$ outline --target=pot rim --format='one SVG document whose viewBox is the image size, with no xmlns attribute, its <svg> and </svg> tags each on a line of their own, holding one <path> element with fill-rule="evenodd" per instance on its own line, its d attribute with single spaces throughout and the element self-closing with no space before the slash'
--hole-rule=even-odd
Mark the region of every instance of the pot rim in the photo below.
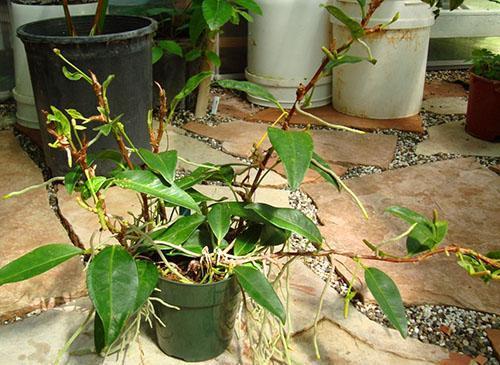
<svg viewBox="0 0 500 365">
<path fill-rule="evenodd" d="M 227 282 L 235 278 L 235 274 L 231 274 L 230 276 L 222 280 L 212 283 L 201 284 L 197 283 L 183 283 L 164 278 L 164 277 L 160 275 L 159 279 L 169 283 L 173 285 L 176 285 L 186 287 L 207 287 L 216 286 Z"/>
<path fill-rule="evenodd" d="M 156 20 L 147 17 L 137 16 L 107 15 L 106 21 L 122 19 L 126 22 L 134 19 L 143 21 L 144 25 L 136 29 L 128 30 L 121 32 L 102 34 L 91 36 L 45 35 L 37 34 L 29 31 L 30 28 L 41 24 L 47 24 L 62 25 L 66 29 L 66 22 L 64 17 L 52 18 L 28 23 L 21 26 L 16 31 L 17 35 L 23 42 L 42 43 L 74 44 L 102 43 L 111 41 L 124 40 L 136 38 L 154 33 L 157 29 L 158 25 Z M 93 15 L 72 16 L 74 23 L 88 19 L 94 19 Z"/>
<path fill-rule="evenodd" d="M 486 82 L 494 84 L 499 84 L 500 86 L 500 80 L 496 80 L 490 79 L 480 75 L 478 75 L 473 72 L 473 68 L 471 68 L 470 67 L 469 72 L 471 76 L 476 78 L 484 82 Z"/>
</svg>

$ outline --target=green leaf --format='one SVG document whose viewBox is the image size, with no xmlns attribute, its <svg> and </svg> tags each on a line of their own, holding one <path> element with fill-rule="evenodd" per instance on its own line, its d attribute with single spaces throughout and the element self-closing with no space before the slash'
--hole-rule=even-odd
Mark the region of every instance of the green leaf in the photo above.
<svg viewBox="0 0 500 365">
<path fill-rule="evenodd" d="M 269 127 L 268 130 L 268 134 L 272 145 L 280 158 L 286 172 L 288 182 L 292 190 L 296 190 L 301 184 L 310 165 L 313 153 L 313 143 L 312 138 L 308 132 L 300 131 L 286 131 L 276 128 Z"/>
<path fill-rule="evenodd" d="M 187 53 L 186 53 L 185 57 L 186 61 L 191 62 L 201 57 L 202 55 L 202 51 L 199 49 L 192 49 L 192 50 Z"/>
<path fill-rule="evenodd" d="M 234 254 L 237 256 L 243 256 L 253 251 L 260 237 L 262 229 L 262 226 L 257 224 L 252 224 L 235 239 L 234 250 Z"/>
<path fill-rule="evenodd" d="M 426 225 L 419 222 L 413 229 L 408 236 L 406 241 L 407 253 L 410 255 L 414 255 L 428 250 L 432 248 L 435 242 L 433 233 L 431 229 Z"/>
<path fill-rule="evenodd" d="M 0 286 L 9 283 L 17 282 L 25 280 L 41 274 L 78 255 L 83 254 L 83 250 L 80 249 L 68 244 L 49 244 L 37 248 L 0 268 Z"/>
<path fill-rule="evenodd" d="M 217 173 L 218 169 L 215 165 L 214 168 L 200 167 L 196 168 L 192 173 L 188 175 L 176 180 L 175 183 L 178 186 L 183 189 L 187 189 L 209 178 L 213 175 Z"/>
<path fill-rule="evenodd" d="M 326 73 L 330 72 L 333 68 L 337 67 L 343 64 L 353 64 L 358 63 L 363 61 L 367 61 L 372 63 L 375 62 L 369 59 L 370 58 L 356 56 L 346 55 L 342 55 L 335 59 L 330 59 L 330 60 L 326 66 L 324 72 Z"/>
<path fill-rule="evenodd" d="M 83 173 L 80 166 L 76 166 L 66 174 L 64 178 L 64 185 L 66 189 L 66 191 L 70 194 L 72 194 L 74 190 L 76 185 L 80 179 L 82 177 Z"/>
<path fill-rule="evenodd" d="M 82 198 L 84 201 L 92 197 L 92 192 L 97 193 L 103 186 L 106 182 L 108 178 L 101 176 L 96 176 L 89 179 L 91 180 L 86 180 L 84 185 L 82 187 L 81 194 Z"/>
<path fill-rule="evenodd" d="M 154 64 L 159 61 L 162 57 L 164 52 L 162 48 L 157 46 L 153 46 L 155 47 L 152 47 L 152 64 Z"/>
<path fill-rule="evenodd" d="M 171 54 L 178 55 L 176 56 L 182 57 L 183 56 L 183 52 L 182 48 L 177 42 L 170 40 L 162 40 L 158 42 L 158 46 L 168 53 Z"/>
<path fill-rule="evenodd" d="M 263 99 L 269 102 L 274 103 L 280 110 L 284 110 L 278 101 L 271 93 L 261 86 L 247 81 L 225 80 L 218 80 L 216 83 L 220 86 L 227 89 L 232 89 L 244 92 L 247 94 Z"/>
<path fill-rule="evenodd" d="M 264 246 L 272 246 L 284 244 L 288 240 L 290 236 L 290 231 L 284 230 L 271 225 L 266 224 L 262 229 L 260 240 L 260 244 Z"/>
<path fill-rule="evenodd" d="M 238 202 L 225 202 L 226 205 L 231 213 L 231 216 L 236 216 L 242 218 L 251 222 L 262 223 L 267 223 L 267 221 L 254 211 L 250 209 L 245 209 L 252 203 Z"/>
<path fill-rule="evenodd" d="M 317 166 L 320 165 L 330 170 L 332 170 L 330 166 L 325 160 L 315 153 L 313 151 L 313 155 L 309 168 L 315 171 L 321 176 L 322 176 L 324 180 L 335 186 L 338 190 L 340 193 L 341 189 L 341 186 L 337 180 L 336 176 L 328 173 L 319 167 Z"/>
<path fill-rule="evenodd" d="M 77 72 L 72 72 L 67 69 L 66 66 L 62 66 L 62 71 L 65 77 L 70 80 L 75 81 L 76 81 L 80 80 L 83 76 L 81 73 Z"/>
<path fill-rule="evenodd" d="M 179 218 L 172 224 L 169 227 L 161 229 L 150 234 L 151 238 L 156 241 L 163 241 L 168 242 L 175 245 L 179 245 L 183 244 L 204 221 L 205 221 L 206 217 L 200 214 L 192 214 L 194 215 L 184 216 Z"/>
<path fill-rule="evenodd" d="M 141 308 L 146 301 L 150 296 L 156 286 L 158 279 L 159 275 L 157 270 L 156 265 L 149 261 L 139 260 L 135 260 L 136 265 L 137 269 L 138 285 L 137 294 L 133 311 L 134 313 Z"/>
<path fill-rule="evenodd" d="M 220 67 L 221 65 L 221 60 L 220 58 L 215 52 L 211 51 L 207 51 L 205 54 L 207 58 L 210 62 L 212 64 L 216 67 Z"/>
<path fill-rule="evenodd" d="M 193 11 L 189 23 L 189 37 L 192 44 L 196 44 L 198 40 L 204 31 L 207 26 L 200 6 L 192 5 Z M 186 60 L 191 61 L 187 57 L 186 55 Z"/>
<path fill-rule="evenodd" d="M 114 184 L 123 188 L 147 194 L 164 200 L 169 203 L 196 211 L 197 212 L 201 212 L 198 206 L 191 196 L 179 187 L 175 185 L 168 186 L 164 185 L 160 178 L 150 171 L 146 170 L 126 170 L 117 174 L 114 180 Z"/>
<path fill-rule="evenodd" d="M 217 30 L 230 20 L 233 12 L 233 8 L 227 0 L 204 0 L 202 4 L 202 8 L 203 16 L 211 31 Z"/>
<path fill-rule="evenodd" d="M 96 350 L 96 354 L 101 354 L 106 346 L 105 341 L 105 335 L 102 320 L 99 316 L 98 313 L 95 313 L 94 322 L 94 343 Z"/>
<path fill-rule="evenodd" d="M 205 71 L 197 74 L 188 79 L 188 80 L 185 85 L 181 90 L 174 98 L 173 102 L 178 102 L 185 98 L 186 97 L 194 91 L 202 81 L 210 77 L 211 77 L 212 73 L 209 71 Z"/>
<path fill-rule="evenodd" d="M 500 260 L 500 251 L 491 251 L 486 254 L 486 257 L 496 260 Z"/>
<path fill-rule="evenodd" d="M 253 0 L 233 0 L 234 2 L 245 9 L 249 10 L 250 11 L 255 14 L 261 15 L 263 14 L 262 11 L 261 7 Z"/>
<path fill-rule="evenodd" d="M 443 241 L 446 236 L 448 229 L 448 222 L 446 221 L 441 221 L 437 220 L 439 221 L 434 222 L 434 226 L 436 227 L 434 240 L 436 244 L 437 245 Z"/>
<path fill-rule="evenodd" d="M 331 5 L 327 5 L 323 7 L 325 7 L 329 13 L 345 25 L 350 31 L 352 35 L 355 39 L 361 38 L 365 33 L 363 28 L 357 21 L 345 14 L 342 10 L 337 7 Z"/>
<path fill-rule="evenodd" d="M 139 151 L 139 155 L 141 158 L 149 168 L 161 174 L 165 180 L 171 183 L 174 181 L 176 168 L 177 164 L 177 151 L 173 150 L 169 151 L 165 151 L 160 153 L 154 153 L 149 150 L 140 148 Z"/>
<path fill-rule="evenodd" d="M 398 206 L 391 206 L 387 208 L 386 207 L 385 211 L 393 215 L 402 219 L 410 224 L 419 223 L 426 225 L 430 227 L 432 223 L 428 218 L 414 211 L 404 207 Z"/>
<path fill-rule="evenodd" d="M 255 204 L 248 204 L 245 208 L 253 211 L 270 223 L 279 228 L 285 229 L 300 235 L 307 239 L 318 249 L 321 247 L 323 239 L 319 230 L 315 224 L 304 214 L 298 210 L 289 208 L 278 208 L 262 203 L 257 203 Z"/>
<path fill-rule="evenodd" d="M 97 254 L 89 264 L 87 274 L 87 286 L 90 297 L 102 322 L 104 331 L 104 342 L 106 346 L 110 346 L 120 335 L 127 320 L 134 310 L 137 298 L 138 286 L 138 277 L 137 268 L 134 260 L 130 254 L 122 247 L 117 245 L 113 245 L 107 247 Z"/>
<path fill-rule="evenodd" d="M 78 120 L 85 120 L 88 119 L 84 117 L 81 113 L 74 109 L 65 109 L 66 113 L 72 118 Z"/>
<path fill-rule="evenodd" d="M 405 339 L 408 334 L 408 328 L 406 315 L 401 296 L 397 287 L 390 277 L 380 270 L 376 268 L 367 268 L 365 271 L 365 279 L 367 286 L 382 310 L 387 317 L 389 321 L 400 333 Z"/>
<path fill-rule="evenodd" d="M 228 208 L 225 203 L 217 203 L 212 205 L 210 210 L 207 215 L 207 218 L 209 225 L 213 232 L 218 242 L 221 242 L 224 237 L 228 232 L 230 228 L 231 222 L 231 214 Z"/>
<path fill-rule="evenodd" d="M 254 267 L 245 265 L 234 268 L 234 271 L 239 282 L 244 291 L 258 304 L 274 315 L 284 324 L 286 320 L 286 312 L 281 302 L 274 289 L 262 272 Z"/>
</svg>

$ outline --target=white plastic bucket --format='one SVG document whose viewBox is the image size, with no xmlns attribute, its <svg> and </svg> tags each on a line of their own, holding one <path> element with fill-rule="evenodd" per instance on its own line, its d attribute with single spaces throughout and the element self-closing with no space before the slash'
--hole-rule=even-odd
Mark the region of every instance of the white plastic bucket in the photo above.
<svg viewBox="0 0 500 365">
<path fill-rule="evenodd" d="M 245 72 L 247 80 L 258 84 L 264 87 L 273 94 L 284 107 L 291 107 L 295 99 L 296 90 L 300 83 L 306 84 L 320 64 L 323 56 L 321 47 L 330 45 L 330 35 L 328 15 L 325 9 L 319 6 L 326 0 L 258 0 L 258 4 L 262 7 L 263 16 L 253 14 L 254 22 L 248 24 L 248 65 Z M 329 76 L 321 80 L 314 91 L 310 106 L 319 106 L 329 104 L 331 100 L 331 77 Z M 259 105 L 274 107 L 274 105 L 260 98 L 249 96 L 249 101 Z"/>
<path fill-rule="evenodd" d="M 16 113 L 17 121 L 22 126 L 35 129 L 39 128 L 38 116 L 36 110 L 27 61 L 23 43 L 16 35 L 17 28 L 24 24 L 40 20 L 60 17 L 64 16 L 63 5 L 26 5 L 11 2 L 10 7 L 12 34 L 12 44 L 14 55 L 15 79 L 15 87 L 12 92 L 15 100 L 17 109 Z M 73 16 L 93 14 L 96 8 L 96 3 L 70 5 L 70 12 Z"/>
<path fill-rule="evenodd" d="M 399 20 L 388 27 L 386 31 L 369 35 L 364 38 L 377 62 L 376 66 L 366 62 L 355 64 L 346 64 L 334 69 L 332 77 L 332 104 L 335 109 L 345 114 L 376 119 L 386 119 L 408 117 L 419 113 L 423 95 L 430 29 L 434 22 L 434 17 L 431 7 L 419 0 L 385 0 L 381 6 L 375 13 L 369 24 L 370 26 L 389 22 L 397 12 L 401 13 Z M 356 0 L 336 0 L 336 6 L 358 21 L 360 17 L 360 10 Z M 333 37 L 337 39 L 337 44 L 342 44 L 350 35 L 348 29 L 332 16 Z M 366 57 L 366 48 L 355 42 L 349 54 Z"/>
</svg>

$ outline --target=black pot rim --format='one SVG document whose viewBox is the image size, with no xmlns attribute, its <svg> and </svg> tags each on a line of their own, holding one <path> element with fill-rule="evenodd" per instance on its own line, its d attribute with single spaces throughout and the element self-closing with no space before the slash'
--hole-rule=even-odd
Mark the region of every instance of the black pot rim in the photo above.
<svg viewBox="0 0 500 365">
<path fill-rule="evenodd" d="M 203 284 L 195 283 L 184 283 L 164 278 L 160 274 L 159 279 L 167 282 L 173 285 L 188 287 L 207 287 L 216 286 L 227 282 L 233 279 L 234 275 L 232 273 L 231 275 L 225 279 L 212 283 Z"/>
<path fill-rule="evenodd" d="M 136 16 L 106 15 L 106 21 L 111 21 L 119 19 L 123 20 L 128 19 L 142 20 L 145 25 L 135 29 L 115 33 L 103 34 L 92 36 L 58 36 L 37 34 L 30 31 L 30 28 L 43 24 L 65 25 L 66 21 L 64 17 L 48 19 L 29 23 L 20 26 L 17 30 L 17 35 L 23 42 L 26 41 L 33 43 L 46 43 L 69 44 L 80 44 L 99 43 L 136 38 L 154 33 L 157 29 L 158 25 L 156 20 L 146 17 Z M 72 18 L 75 23 L 86 19 L 93 19 L 94 15 L 73 16 Z"/>
</svg>

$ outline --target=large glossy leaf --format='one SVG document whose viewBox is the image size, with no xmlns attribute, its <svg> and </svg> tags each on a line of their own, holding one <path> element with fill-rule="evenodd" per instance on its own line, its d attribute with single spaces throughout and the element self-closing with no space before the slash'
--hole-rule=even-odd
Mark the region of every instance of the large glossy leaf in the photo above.
<svg viewBox="0 0 500 365">
<path fill-rule="evenodd" d="M 251 222 L 265 223 L 268 221 L 262 217 L 258 214 L 252 210 L 245 208 L 250 205 L 250 203 L 238 202 L 226 202 L 226 205 L 231 213 L 231 216 L 236 216 L 242 218 Z"/>
<path fill-rule="evenodd" d="M 424 224 L 430 227 L 432 223 L 428 218 L 416 212 L 404 207 L 398 206 L 391 206 L 387 208 L 386 207 L 385 211 L 391 214 L 404 220 L 410 224 L 419 223 Z"/>
<path fill-rule="evenodd" d="M 192 14 L 189 23 L 189 37 L 192 44 L 196 44 L 201 35 L 206 27 L 206 23 L 202 11 L 201 6 L 196 6 L 193 2 L 192 9 Z"/>
<path fill-rule="evenodd" d="M 269 102 L 274 103 L 280 110 L 282 107 L 276 98 L 266 89 L 261 86 L 248 81 L 226 80 L 220 80 L 216 83 L 223 88 L 232 89 L 244 92 L 247 94 L 263 99 Z"/>
<path fill-rule="evenodd" d="M 234 247 L 234 254 L 238 256 L 242 256 L 247 254 L 251 252 L 255 247 L 260 237 L 262 229 L 262 225 L 256 224 L 251 225 L 237 237 L 236 236 Z"/>
<path fill-rule="evenodd" d="M 380 270 L 376 268 L 367 268 L 365 271 L 365 279 L 367 286 L 382 310 L 390 322 L 400 333 L 405 339 L 408 335 L 407 320 L 401 296 L 397 287 L 390 277 Z"/>
<path fill-rule="evenodd" d="M 271 246 L 284 244 L 288 240 L 290 236 L 290 231 L 285 230 L 280 228 L 278 228 L 272 225 L 266 224 L 262 229 L 260 240 L 260 244 L 264 246 Z"/>
<path fill-rule="evenodd" d="M 168 52 L 168 53 L 176 55 L 180 57 L 184 56 L 183 55 L 183 51 L 182 48 L 177 42 L 170 40 L 162 40 L 158 42 L 158 46 L 162 48 L 163 50 Z"/>
<path fill-rule="evenodd" d="M 254 267 L 245 265 L 234 268 L 234 271 L 239 282 L 244 291 L 258 304 L 273 314 L 284 324 L 286 320 L 286 312 L 280 300 L 272 286 L 262 272 Z"/>
<path fill-rule="evenodd" d="M 218 242 L 221 242 L 224 237 L 228 232 L 230 228 L 231 222 L 231 213 L 225 203 L 217 203 L 212 205 L 210 210 L 207 215 L 207 219 L 210 227 L 216 238 Z"/>
<path fill-rule="evenodd" d="M 153 263 L 149 261 L 139 260 L 135 260 L 136 265 L 137 269 L 138 281 L 138 286 L 136 298 L 133 313 L 140 309 L 149 297 L 153 291 L 156 286 L 159 276 L 158 271 L 156 267 Z"/>
<path fill-rule="evenodd" d="M 233 13 L 233 9 L 230 3 L 226 0 L 204 0 L 202 4 L 202 9 L 205 20 L 208 25 L 210 30 L 216 30 L 226 23 L 231 19 Z"/>
<path fill-rule="evenodd" d="M 362 26 L 355 20 L 344 13 L 340 8 L 330 5 L 326 5 L 325 7 L 329 13 L 345 25 L 349 29 L 351 33 L 354 38 L 361 38 L 364 34 L 364 30 Z"/>
<path fill-rule="evenodd" d="M 194 91 L 198 86 L 201 82 L 209 77 L 213 74 L 209 71 L 205 71 L 197 74 L 189 78 L 185 85 L 181 90 L 174 98 L 173 102 L 175 105 Z"/>
<path fill-rule="evenodd" d="M 100 318 L 98 313 L 95 313 L 94 322 L 94 343 L 96 351 L 97 354 L 101 354 L 106 346 L 105 341 L 105 334 L 102 319 Z"/>
<path fill-rule="evenodd" d="M 205 220 L 205 216 L 198 214 L 194 214 L 192 215 L 186 216 L 178 218 L 173 224 L 166 228 L 151 233 L 152 240 L 165 241 L 175 245 L 180 245 L 184 243 L 193 233 Z"/>
<path fill-rule="evenodd" d="M 4 266 L 0 270 L 0 286 L 9 283 L 17 282 L 25 280 L 41 274 L 74 257 L 83 253 L 83 250 L 80 249 L 68 244 L 49 244 L 35 249 Z"/>
<path fill-rule="evenodd" d="M 343 55 L 338 58 L 334 59 L 330 59 L 330 60 L 325 68 L 324 72 L 328 73 L 330 71 L 334 68 L 339 66 L 343 64 L 353 64 L 358 63 L 364 61 L 368 61 L 374 63 L 369 58 L 357 56 L 347 55 Z"/>
<path fill-rule="evenodd" d="M 106 346 L 111 345 L 120 335 L 127 320 L 134 310 L 136 305 L 138 286 L 138 274 L 135 262 L 131 255 L 122 247 L 117 245 L 113 245 L 105 248 L 95 256 L 89 265 L 87 273 L 87 286 L 90 297 L 102 322 L 104 330 L 104 342 Z"/>
<path fill-rule="evenodd" d="M 117 186 L 153 196 L 164 200 L 169 203 L 190 209 L 200 213 L 200 210 L 194 199 L 182 189 L 175 185 L 168 186 L 164 185 L 160 178 L 150 171 L 146 170 L 128 170 L 118 173 L 113 181 Z"/>
<path fill-rule="evenodd" d="M 177 151 L 173 150 L 169 151 L 165 151 L 160 153 L 154 153 L 148 150 L 144 149 L 139 149 L 139 154 L 141 158 L 146 164 L 149 168 L 159 173 L 171 184 L 174 180 L 175 176 L 175 172 L 177 164 Z"/>
<path fill-rule="evenodd" d="M 316 225 L 304 214 L 299 210 L 288 208 L 278 208 L 262 203 L 258 203 L 254 204 L 248 204 L 245 208 L 253 211 L 270 223 L 277 227 L 299 234 L 309 240 L 316 248 L 320 248 L 323 240 L 320 232 Z"/>
<path fill-rule="evenodd" d="M 310 165 L 313 153 L 313 143 L 312 138 L 308 132 L 302 131 L 286 131 L 276 128 L 268 128 L 268 134 L 272 145 L 283 163 L 289 185 L 292 190 L 296 190 L 301 184 Z"/>
</svg>

